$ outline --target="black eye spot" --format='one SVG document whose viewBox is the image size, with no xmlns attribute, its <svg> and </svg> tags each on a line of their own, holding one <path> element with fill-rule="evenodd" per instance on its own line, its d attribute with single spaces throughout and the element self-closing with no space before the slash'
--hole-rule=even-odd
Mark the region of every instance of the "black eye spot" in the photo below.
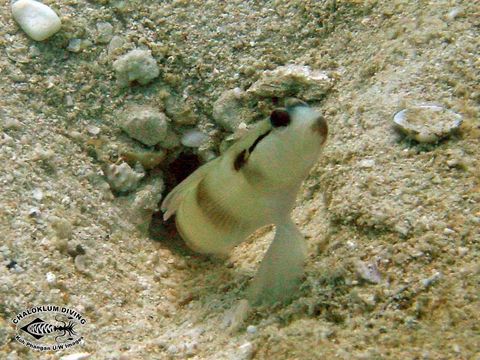
<svg viewBox="0 0 480 360">
<path fill-rule="evenodd" d="M 271 113 L 270 117 L 270 121 L 273 127 L 281 127 L 288 126 L 291 120 L 289 113 L 286 110 L 282 109 L 276 109 Z"/>
</svg>

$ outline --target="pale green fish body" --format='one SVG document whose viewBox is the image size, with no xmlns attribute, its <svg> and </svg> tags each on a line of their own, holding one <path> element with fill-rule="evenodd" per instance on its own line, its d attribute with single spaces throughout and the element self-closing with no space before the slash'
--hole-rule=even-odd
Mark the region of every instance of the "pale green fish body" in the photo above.
<svg viewBox="0 0 480 360">
<path fill-rule="evenodd" d="M 272 302 L 285 299 L 295 287 L 302 274 L 306 248 L 304 238 L 291 220 L 291 213 L 300 186 L 317 160 L 327 136 L 327 124 L 318 112 L 297 100 L 291 100 L 287 108 L 274 110 L 269 118 L 259 122 L 243 137 L 218 158 L 199 168 L 170 192 L 162 204 L 165 220 L 175 213 L 177 229 L 182 237 L 192 249 L 201 253 L 224 256 L 257 229 L 265 225 L 276 224 L 276 236 L 263 260 L 250 292 L 252 302 Z"/>
</svg>

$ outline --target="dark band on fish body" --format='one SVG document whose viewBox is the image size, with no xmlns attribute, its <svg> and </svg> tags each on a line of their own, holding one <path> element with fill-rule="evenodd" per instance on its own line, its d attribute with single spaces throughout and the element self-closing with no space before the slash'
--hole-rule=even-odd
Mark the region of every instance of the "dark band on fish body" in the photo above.
<svg viewBox="0 0 480 360">
<path fill-rule="evenodd" d="M 247 155 L 246 157 L 247 151 L 245 149 L 237 155 L 234 161 L 233 165 L 235 170 L 238 171 L 244 166 L 247 161 Z"/>
<path fill-rule="evenodd" d="M 247 150 L 244 149 L 244 150 L 239 153 L 236 157 L 233 164 L 235 170 L 238 171 L 246 164 L 248 158 L 247 154 Z M 248 154 L 251 155 L 251 154 L 254 150 L 260 141 L 268 135 L 271 131 L 272 130 L 268 130 L 266 133 L 262 134 L 259 136 L 257 138 L 253 143 L 248 149 Z"/>
<path fill-rule="evenodd" d="M 199 209 L 212 224 L 219 229 L 228 231 L 234 228 L 240 227 L 241 223 L 232 215 L 228 209 L 223 208 L 221 204 L 214 200 L 206 183 L 204 178 L 197 186 L 195 197 L 197 205 Z"/>
<path fill-rule="evenodd" d="M 249 148 L 248 151 L 251 155 L 252 153 L 260 141 L 268 135 L 271 131 L 272 130 L 268 130 L 267 132 L 257 137 L 257 138 Z"/>
</svg>

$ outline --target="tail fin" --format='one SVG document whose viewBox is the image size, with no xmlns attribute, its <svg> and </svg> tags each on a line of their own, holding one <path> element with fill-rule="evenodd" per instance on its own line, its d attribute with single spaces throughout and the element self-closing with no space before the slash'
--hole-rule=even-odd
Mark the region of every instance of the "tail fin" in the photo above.
<svg viewBox="0 0 480 360">
<path fill-rule="evenodd" d="M 250 287 L 248 297 L 251 304 L 271 304 L 278 301 L 283 302 L 289 300 L 297 289 L 304 271 L 303 267 L 306 256 L 306 244 L 304 238 L 292 220 L 288 219 L 285 223 L 276 225 L 276 233 L 274 239 L 261 263 L 257 274 Z"/>
</svg>

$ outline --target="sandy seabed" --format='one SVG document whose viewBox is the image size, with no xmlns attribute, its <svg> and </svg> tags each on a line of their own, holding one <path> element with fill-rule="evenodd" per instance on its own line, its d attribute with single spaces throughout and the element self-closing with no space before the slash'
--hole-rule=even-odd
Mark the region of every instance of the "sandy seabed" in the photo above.
<svg viewBox="0 0 480 360">
<path fill-rule="evenodd" d="M 62 29 L 44 43 L 30 40 L 11 18 L 9 1 L 0 0 L 0 359 L 56 359 L 72 353 L 86 353 L 97 359 L 480 359 L 480 170 L 480 88 L 480 5 L 475 1 L 146 1 L 72 0 L 46 1 L 62 18 Z M 113 194 L 102 172 L 108 162 L 115 163 L 127 152 L 139 153 L 146 148 L 122 133 L 117 124 L 118 113 L 131 104 L 151 106 L 170 115 L 170 129 L 177 134 L 195 127 L 209 135 L 209 144 L 199 158 L 218 153 L 221 140 L 228 136 L 212 119 L 213 104 L 226 91 L 237 87 L 245 91 L 266 72 L 287 64 L 298 64 L 324 71 L 336 82 L 326 95 L 309 103 L 323 113 L 329 124 L 329 140 L 318 163 L 304 184 L 293 217 L 308 240 L 309 250 L 305 279 L 296 299 L 288 305 L 255 308 L 232 331 L 225 320 L 243 295 L 273 234 L 270 228 L 258 232 L 232 254 L 227 262 L 202 258 L 160 235 L 153 239 L 138 220 L 143 213 L 131 213 L 136 194 Z M 76 329 L 84 339 L 80 345 L 58 352 L 35 352 L 15 340 L 16 330 L 11 320 L 25 309 L 48 303 L 77 310 L 89 321 Z M 403 108 L 424 103 L 439 104 L 464 116 L 460 132 L 433 145 L 420 144 L 399 135 L 392 127 L 392 116 Z M 112 62 L 134 48 L 149 49 L 161 72 L 150 84 L 118 87 Z M 142 189 L 155 198 L 156 178 L 171 184 L 169 167 L 149 170 Z M 266 115 L 275 101 L 265 98 L 249 104 L 255 114 Z M 172 144 L 166 162 L 185 150 Z M 111 35 L 98 25 L 107 22 L 113 26 Z"/>
</svg>

